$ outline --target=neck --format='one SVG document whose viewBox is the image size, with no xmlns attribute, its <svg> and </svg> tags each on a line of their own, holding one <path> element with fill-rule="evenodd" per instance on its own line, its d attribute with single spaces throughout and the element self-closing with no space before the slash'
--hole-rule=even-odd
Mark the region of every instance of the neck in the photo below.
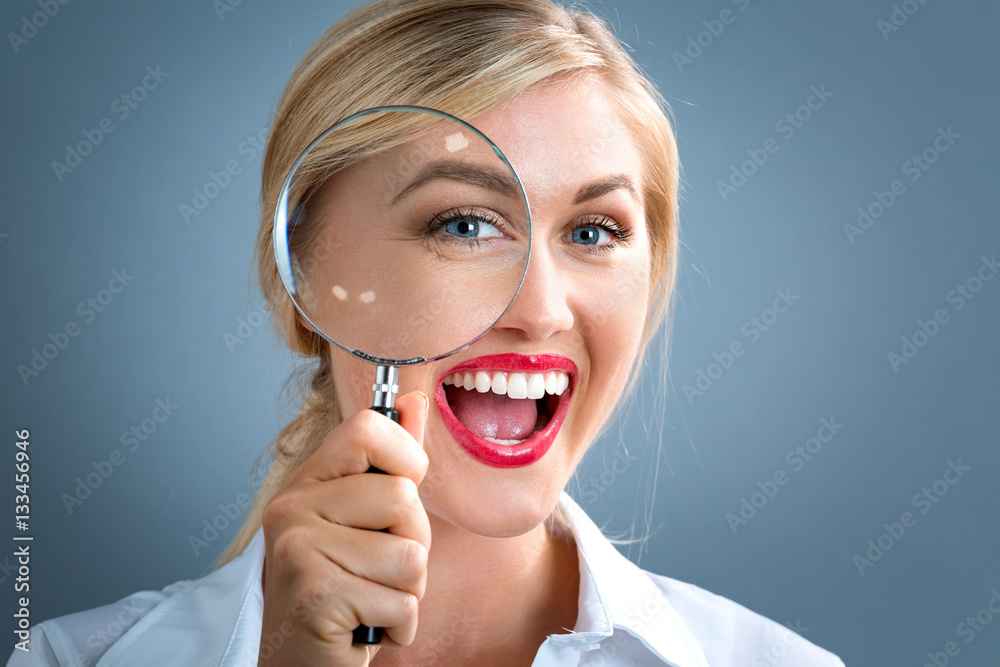
<svg viewBox="0 0 1000 667">
<path fill-rule="evenodd" d="M 565 633 L 575 627 L 579 586 L 579 565 L 575 544 L 548 534 L 543 524 L 520 536 L 505 538 L 485 537 L 471 533 L 429 513 L 433 540 L 429 553 L 427 587 L 419 607 L 418 630 L 413 644 L 406 648 L 380 649 L 370 664 L 380 666 L 423 664 L 530 665 L 539 647 L 548 635 Z"/>
</svg>

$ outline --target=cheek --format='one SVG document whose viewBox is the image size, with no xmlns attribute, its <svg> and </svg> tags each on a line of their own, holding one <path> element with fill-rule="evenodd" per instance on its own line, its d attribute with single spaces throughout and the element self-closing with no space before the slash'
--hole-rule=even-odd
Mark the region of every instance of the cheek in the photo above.
<svg viewBox="0 0 1000 667">
<path fill-rule="evenodd" d="M 340 349 L 331 347 L 333 374 L 339 407 L 345 420 L 360 411 L 371 406 L 373 397 L 372 386 L 374 382 L 376 366 L 356 358 Z"/>
<path fill-rule="evenodd" d="M 637 298 L 633 301 L 620 301 L 614 310 L 602 310 L 594 316 L 587 341 L 596 381 L 602 384 L 608 383 L 607 391 L 618 392 L 625 383 L 633 362 L 639 350 L 645 323 L 647 311 L 645 300 Z"/>
<path fill-rule="evenodd" d="M 582 323 L 585 335 L 595 341 L 611 338 L 618 341 L 620 346 L 630 350 L 637 345 L 645 326 L 650 296 L 650 276 L 647 250 L 643 247 L 629 248 L 628 254 L 623 260 L 607 270 L 595 273 L 585 284 L 581 282 L 581 289 L 578 293 L 578 303 L 583 307 L 584 315 Z"/>
<path fill-rule="evenodd" d="M 581 321 L 583 335 L 591 359 L 593 379 L 592 389 L 605 401 L 614 400 L 625 385 L 634 359 L 638 354 L 647 320 L 650 291 L 649 269 L 644 248 L 600 282 L 592 283 L 580 299 L 580 304 L 586 304 Z"/>
</svg>

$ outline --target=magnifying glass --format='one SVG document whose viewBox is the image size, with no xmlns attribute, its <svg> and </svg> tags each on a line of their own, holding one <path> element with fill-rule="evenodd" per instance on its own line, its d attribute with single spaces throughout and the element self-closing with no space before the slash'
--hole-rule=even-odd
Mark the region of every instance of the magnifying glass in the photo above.
<svg viewBox="0 0 1000 667">
<path fill-rule="evenodd" d="M 492 141 L 466 122 L 438 110 L 412 106 L 387 106 L 360 111 L 331 126 L 310 143 L 292 166 L 279 195 L 274 218 L 273 239 L 276 262 L 283 283 L 302 317 L 313 330 L 333 345 L 375 365 L 372 409 L 399 422 L 399 413 L 394 408 L 400 367 L 439 360 L 462 350 L 484 335 L 500 318 L 515 298 L 527 270 L 531 241 L 530 212 L 522 184 L 506 157 Z M 354 644 L 380 644 L 383 629 L 360 625 L 354 632 Z M 366 472 L 383 472 L 373 467 Z"/>
</svg>

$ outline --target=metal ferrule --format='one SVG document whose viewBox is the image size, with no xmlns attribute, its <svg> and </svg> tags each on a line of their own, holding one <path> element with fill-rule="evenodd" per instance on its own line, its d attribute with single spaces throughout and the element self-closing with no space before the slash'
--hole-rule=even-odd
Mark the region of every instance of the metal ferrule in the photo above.
<svg viewBox="0 0 1000 667">
<path fill-rule="evenodd" d="M 379 364 L 376 369 L 376 375 L 375 384 L 373 385 L 374 397 L 373 407 L 394 408 L 395 398 L 398 391 L 398 368 L 394 366 Z"/>
</svg>

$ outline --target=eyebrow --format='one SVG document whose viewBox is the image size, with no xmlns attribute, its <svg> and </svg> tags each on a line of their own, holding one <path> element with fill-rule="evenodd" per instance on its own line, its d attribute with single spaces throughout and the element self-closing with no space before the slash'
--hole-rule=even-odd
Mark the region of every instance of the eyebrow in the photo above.
<svg viewBox="0 0 1000 667">
<path fill-rule="evenodd" d="M 519 195 L 517 184 L 506 174 L 487 168 L 454 161 L 443 160 L 429 164 L 422 169 L 415 179 L 396 195 L 392 201 L 393 205 L 408 194 L 434 180 L 445 179 L 468 183 L 478 187 L 494 191 L 509 197 L 515 197 Z M 577 193 L 573 203 L 578 204 L 593 200 L 620 189 L 626 190 L 636 202 L 640 201 L 638 193 L 631 179 L 622 173 L 583 186 Z"/>
<path fill-rule="evenodd" d="M 625 175 L 620 174 L 586 185 L 579 190 L 574 200 L 574 204 L 580 204 L 598 198 L 616 190 L 623 189 L 629 192 L 635 201 L 639 202 L 639 197 L 636 189 L 631 179 Z"/>
<path fill-rule="evenodd" d="M 414 180 L 395 196 L 392 201 L 393 205 L 409 193 L 434 180 L 441 179 L 453 180 L 470 184 L 485 189 L 494 191 L 509 197 L 519 196 L 520 191 L 515 181 L 508 175 L 498 171 L 478 166 L 455 161 L 444 160 L 431 163 L 423 168 Z"/>
</svg>

